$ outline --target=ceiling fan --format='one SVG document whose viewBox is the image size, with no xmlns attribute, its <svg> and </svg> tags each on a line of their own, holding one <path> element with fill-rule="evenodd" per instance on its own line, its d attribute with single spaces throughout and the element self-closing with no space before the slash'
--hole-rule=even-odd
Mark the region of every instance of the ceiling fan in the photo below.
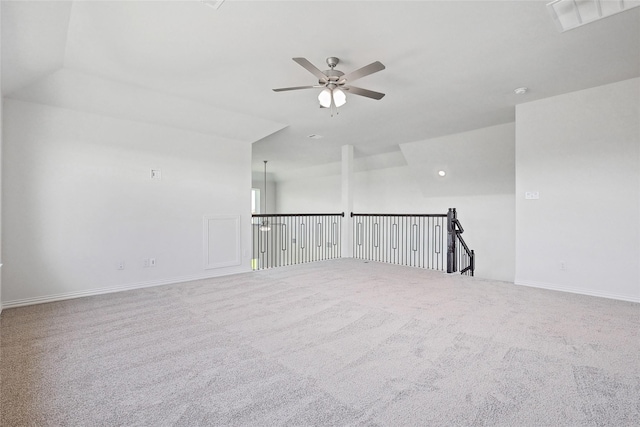
<svg viewBox="0 0 640 427">
<path fill-rule="evenodd" d="M 292 87 L 273 89 L 276 92 L 305 89 L 318 88 L 323 88 L 318 97 L 319 102 L 321 107 L 326 108 L 338 108 L 346 103 L 346 95 L 345 90 L 348 93 L 362 96 L 377 100 L 382 99 L 386 94 L 349 85 L 351 82 L 366 76 L 385 69 L 385 67 L 381 62 L 377 61 L 363 67 L 347 74 L 335 69 L 340 60 L 336 57 L 328 57 L 326 61 L 330 69 L 322 71 L 316 67 L 306 58 L 291 58 L 300 65 L 316 76 L 319 80 L 317 85 Z"/>
</svg>

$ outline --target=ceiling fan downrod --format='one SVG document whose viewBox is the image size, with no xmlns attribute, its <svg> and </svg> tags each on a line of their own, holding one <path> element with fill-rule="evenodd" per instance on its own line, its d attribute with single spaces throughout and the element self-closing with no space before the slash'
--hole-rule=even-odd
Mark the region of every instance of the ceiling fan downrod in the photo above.
<svg viewBox="0 0 640 427">
<path fill-rule="evenodd" d="M 331 69 L 335 68 L 335 66 L 337 66 L 339 62 L 339 58 L 335 57 L 328 57 L 326 60 L 326 61 L 328 65 Z"/>
</svg>

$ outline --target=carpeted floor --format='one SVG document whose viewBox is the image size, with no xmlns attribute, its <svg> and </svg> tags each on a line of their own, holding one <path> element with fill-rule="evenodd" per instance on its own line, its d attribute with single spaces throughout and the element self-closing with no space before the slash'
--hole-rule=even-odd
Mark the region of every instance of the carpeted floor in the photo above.
<svg viewBox="0 0 640 427">
<path fill-rule="evenodd" d="M 460 426 L 640 426 L 640 308 L 638 304 L 523 287 L 419 269 L 342 259 L 180 284 L 5 310 L 1 322 L 1 426 L 210 426 L 215 425 Z"/>
</svg>

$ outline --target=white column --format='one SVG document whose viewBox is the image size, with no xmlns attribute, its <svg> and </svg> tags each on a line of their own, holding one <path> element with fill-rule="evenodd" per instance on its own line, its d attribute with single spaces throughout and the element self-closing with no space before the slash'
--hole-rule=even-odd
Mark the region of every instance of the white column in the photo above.
<svg viewBox="0 0 640 427">
<path fill-rule="evenodd" d="M 348 258 L 353 256 L 353 222 L 350 215 L 353 210 L 353 175 L 354 149 L 353 145 L 343 145 L 342 150 L 341 188 L 342 204 L 341 204 L 344 214 L 342 225 L 342 236 L 341 245 L 343 258 Z"/>
</svg>

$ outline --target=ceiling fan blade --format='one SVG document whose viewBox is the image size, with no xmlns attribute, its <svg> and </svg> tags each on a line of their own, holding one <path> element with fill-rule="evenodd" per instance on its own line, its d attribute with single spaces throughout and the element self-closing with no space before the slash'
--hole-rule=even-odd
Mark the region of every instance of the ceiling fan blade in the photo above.
<svg viewBox="0 0 640 427">
<path fill-rule="evenodd" d="M 377 61 L 372 63 L 350 73 L 345 75 L 340 79 L 340 83 L 346 82 L 350 82 L 363 77 L 385 69 L 386 68 L 381 62 Z"/>
<path fill-rule="evenodd" d="M 317 88 L 321 88 L 325 86 L 320 85 L 316 85 L 314 86 L 306 86 L 292 87 L 282 88 L 272 89 L 273 91 L 278 92 L 295 90 L 306 89 Z"/>
<path fill-rule="evenodd" d="M 321 81 L 326 82 L 328 81 L 328 76 L 326 75 L 309 61 L 304 58 L 298 57 L 296 58 L 292 58 L 293 60 L 313 74 Z"/>
<path fill-rule="evenodd" d="M 350 93 L 370 98 L 378 100 L 382 99 L 385 95 L 384 93 L 377 92 L 352 86 L 343 86 L 342 89 L 346 90 Z"/>
</svg>

